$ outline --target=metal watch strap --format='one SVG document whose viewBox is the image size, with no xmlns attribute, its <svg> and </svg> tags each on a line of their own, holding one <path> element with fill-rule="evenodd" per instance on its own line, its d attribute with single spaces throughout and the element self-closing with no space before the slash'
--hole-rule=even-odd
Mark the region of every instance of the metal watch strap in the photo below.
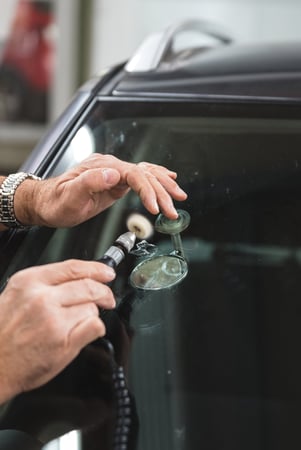
<svg viewBox="0 0 301 450">
<path fill-rule="evenodd" d="M 38 180 L 42 179 L 41 178 L 29 173 L 23 172 L 17 172 L 19 173 L 11 174 L 6 177 L 0 187 L 0 222 L 9 228 L 27 228 L 17 220 L 15 215 L 14 208 L 14 196 L 17 188 L 22 182 L 28 178 Z"/>
</svg>

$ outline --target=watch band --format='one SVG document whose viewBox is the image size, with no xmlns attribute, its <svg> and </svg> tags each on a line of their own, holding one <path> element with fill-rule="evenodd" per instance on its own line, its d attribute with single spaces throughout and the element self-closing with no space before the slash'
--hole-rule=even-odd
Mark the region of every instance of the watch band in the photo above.
<svg viewBox="0 0 301 450">
<path fill-rule="evenodd" d="M 0 222 L 9 228 L 27 228 L 17 220 L 15 215 L 14 208 L 14 196 L 17 188 L 24 180 L 28 178 L 36 180 L 41 180 L 41 178 L 35 175 L 29 173 L 23 172 L 17 172 L 19 173 L 10 174 L 3 182 L 0 187 Z"/>
</svg>

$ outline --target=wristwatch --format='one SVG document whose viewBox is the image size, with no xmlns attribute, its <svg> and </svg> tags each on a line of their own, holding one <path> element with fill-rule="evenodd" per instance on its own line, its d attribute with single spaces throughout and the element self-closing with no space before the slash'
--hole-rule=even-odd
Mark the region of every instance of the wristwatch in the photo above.
<svg viewBox="0 0 301 450">
<path fill-rule="evenodd" d="M 37 176 L 30 173 L 20 172 L 8 175 L 3 182 L 0 187 L 0 222 L 9 228 L 16 228 L 23 229 L 27 227 L 20 223 L 16 218 L 14 210 L 14 196 L 17 188 L 24 180 L 28 178 L 36 180 L 41 180 L 41 178 Z"/>
</svg>

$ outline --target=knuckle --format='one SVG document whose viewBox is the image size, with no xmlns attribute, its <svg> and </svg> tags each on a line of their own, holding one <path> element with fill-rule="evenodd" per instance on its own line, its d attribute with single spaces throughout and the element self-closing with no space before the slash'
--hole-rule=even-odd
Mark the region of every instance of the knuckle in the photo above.
<svg viewBox="0 0 301 450">
<path fill-rule="evenodd" d="M 86 278 L 81 281 L 82 286 L 85 291 L 85 294 L 88 300 L 92 300 L 92 301 L 96 300 L 99 296 L 99 284 L 92 280 L 87 278 Z"/>
<path fill-rule="evenodd" d="M 64 265 L 64 269 L 67 277 L 71 280 L 84 279 L 88 276 L 88 277 L 92 276 L 93 272 L 92 269 L 92 265 L 90 261 L 83 261 L 76 259 L 69 259 L 63 263 Z"/>
<path fill-rule="evenodd" d="M 148 172 L 150 171 L 150 167 L 148 163 L 144 162 L 140 162 L 134 166 L 134 170 L 135 169 L 141 172 L 141 171 L 144 172 Z"/>
<path fill-rule="evenodd" d="M 24 283 L 26 282 L 27 287 L 28 285 L 31 281 L 32 278 L 31 277 L 30 269 L 26 269 L 15 273 L 11 276 L 9 280 L 9 284 L 10 286 L 15 288 L 24 287 Z"/>
<path fill-rule="evenodd" d="M 103 287 L 99 290 L 98 294 L 97 303 L 103 307 L 113 307 L 115 304 L 115 299 L 112 291 L 108 286 L 104 285 L 101 286 Z"/>
<path fill-rule="evenodd" d="M 93 316 L 99 317 L 97 316 L 99 316 L 99 312 L 98 308 L 95 303 L 90 303 L 88 306 L 88 310 L 90 315 Z"/>
<path fill-rule="evenodd" d="M 71 276 L 73 275 L 77 276 L 82 271 L 81 262 L 75 259 L 70 259 L 68 260 L 63 262 L 63 263 L 70 274 Z"/>
<path fill-rule="evenodd" d="M 103 285 L 103 297 L 110 298 L 108 299 L 113 298 L 113 294 L 112 291 L 109 286 L 105 285 Z"/>
<path fill-rule="evenodd" d="M 7 286 L 5 290 L 8 294 L 10 299 L 14 299 L 14 301 L 19 301 L 22 307 L 22 312 L 27 313 L 32 310 L 37 314 L 41 315 L 41 311 L 46 310 L 48 306 L 47 298 L 50 293 L 46 286 L 42 284 L 37 281 L 36 277 L 32 278 L 22 273 L 17 273 L 10 278 Z"/>
<path fill-rule="evenodd" d="M 99 318 L 95 318 L 95 320 L 91 321 L 90 328 L 91 326 L 91 330 L 95 335 L 96 336 L 102 337 L 105 335 L 106 331 L 105 325 L 104 324 Z"/>
<path fill-rule="evenodd" d="M 117 161 L 117 159 L 115 156 L 107 154 L 95 154 L 91 156 L 90 155 L 89 159 L 102 165 L 104 164 L 113 163 Z"/>
<path fill-rule="evenodd" d="M 150 163 L 149 163 L 145 161 L 142 161 L 138 163 L 137 162 L 136 166 L 141 167 L 145 167 L 145 168 L 150 166 Z"/>
</svg>

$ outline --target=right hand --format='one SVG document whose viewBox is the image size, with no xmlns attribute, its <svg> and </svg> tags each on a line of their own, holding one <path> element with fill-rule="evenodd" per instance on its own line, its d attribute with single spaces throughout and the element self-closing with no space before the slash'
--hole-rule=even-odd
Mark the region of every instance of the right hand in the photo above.
<svg viewBox="0 0 301 450">
<path fill-rule="evenodd" d="M 115 307 L 115 300 L 111 289 L 105 284 L 113 280 L 115 276 L 115 271 L 107 266 L 98 262 L 74 260 L 29 268 L 16 273 L 9 280 L 7 285 L 0 298 L 0 404 L 18 394 L 36 388 L 44 384 L 54 377 L 70 363 L 86 345 L 105 334 L 105 327 L 99 316 L 98 307 L 110 309 Z"/>
</svg>

